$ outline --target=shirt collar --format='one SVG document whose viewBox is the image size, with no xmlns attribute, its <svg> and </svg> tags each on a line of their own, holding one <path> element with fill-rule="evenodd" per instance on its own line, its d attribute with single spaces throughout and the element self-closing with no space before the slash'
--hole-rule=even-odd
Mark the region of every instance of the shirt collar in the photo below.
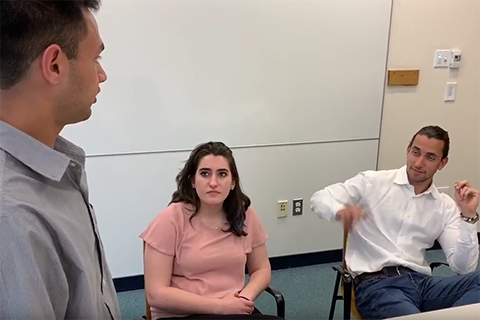
<svg viewBox="0 0 480 320">
<path fill-rule="evenodd" d="M 406 165 L 397 170 L 396 176 L 394 181 L 396 184 L 410 186 L 410 185 L 407 174 L 407 170 Z M 433 182 L 430 186 L 423 194 L 431 194 L 436 200 L 440 199 L 440 193 L 436 187 Z"/>
<path fill-rule="evenodd" d="M 60 181 L 70 163 L 77 162 L 84 167 L 85 160 L 85 154 L 82 149 L 65 139 L 59 136 L 56 141 L 53 149 L 49 147 L 23 132 L 12 126 L 0 120 L 0 148 L 36 172 L 52 180 Z"/>
</svg>

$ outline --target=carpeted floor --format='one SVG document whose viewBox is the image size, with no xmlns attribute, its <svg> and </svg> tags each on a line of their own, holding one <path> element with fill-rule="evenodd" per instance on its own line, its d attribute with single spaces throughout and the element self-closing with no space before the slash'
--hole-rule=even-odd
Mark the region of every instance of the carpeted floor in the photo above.
<svg viewBox="0 0 480 320">
<path fill-rule="evenodd" d="M 293 319 L 302 320 L 309 319 L 327 319 L 329 312 L 335 278 L 335 273 L 331 267 L 336 264 L 326 264 L 273 271 L 271 287 L 277 289 L 284 295 L 286 303 L 286 319 Z M 145 301 L 144 290 L 138 290 L 134 291 L 118 293 L 123 319 L 140 319 L 145 313 Z M 256 306 L 262 313 L 271 314 L 275 314 L 276 310 L 273 297 L 264 292 L 256 301 Z M 427 258 L 429 262 L 436 261 L 446 261 L 443 253 L 439 250 L 427 252 Z M 440 267 L 435 270 L 435 275 L 453 275 L 453 272 L 447 267 Z M 335 314 L 334 319 L 342 319 L 342 301 L 338 301 Z"/>
</svg>

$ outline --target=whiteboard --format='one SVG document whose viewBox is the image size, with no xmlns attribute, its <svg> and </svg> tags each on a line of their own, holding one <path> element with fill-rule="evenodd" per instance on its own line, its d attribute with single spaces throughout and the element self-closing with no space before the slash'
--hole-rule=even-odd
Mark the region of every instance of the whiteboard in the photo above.
<svg viewBox="0 0 480 320">
<path fill-rule="evenodd" d="M 108 76 L 88 121 L 64 128 L 62 135 L 85 148 L 88 155 L 116 154 L 132 152 L 192 149 L 196 144 L 209 140 L 221 140 L 231 146 L 247 146 L 308 141 L 329 141 L 379 138 L 381 112 L 385 78 L 391 5 L 391 1 L 380 0 L 110 0 L 103 0 L 103 5 L 97 16 L 100 32 L 106 46 L 102 62 Z"/>
</svg>

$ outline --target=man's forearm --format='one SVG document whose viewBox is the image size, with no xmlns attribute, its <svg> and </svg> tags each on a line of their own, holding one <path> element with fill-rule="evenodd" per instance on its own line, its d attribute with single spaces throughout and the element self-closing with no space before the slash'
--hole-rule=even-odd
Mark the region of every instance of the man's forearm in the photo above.
<svg viewBox="0 0 480 320">
<path fill-rule="evenodd" d="M 456 247 L 455 251 L 451 257 L 449 263 L 452 270 L 459 274 L 465 274 L 471 272 L 475 270 L 477 266 L 479 257 L 479 246 L 478 241 L 476 224 L 473 224 L 462 221 L 461 224 L 459 236 Z"/>
<path fill-rule="evenodd" d="M 323 189 L 318 191 L 313 194 L 310 200 L 310 207 L 312 211 L 320 218 L 324 220 L 332 222 L 335 221 L 336 215 L 338 211 L 344 208 L 344 205 L 338 202 L 332 195 L 328 189 Z"/>
</svg>

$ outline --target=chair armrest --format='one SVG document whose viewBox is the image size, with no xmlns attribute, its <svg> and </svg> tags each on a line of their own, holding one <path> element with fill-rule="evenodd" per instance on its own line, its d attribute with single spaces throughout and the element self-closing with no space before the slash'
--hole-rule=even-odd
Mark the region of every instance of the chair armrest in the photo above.
<svg viewBox="0 0 480 320">
<path fill-rule="evenodd" d="M 343 303 L 344 311 L 344 319 L 349 320 L 350 320 L 351 312 L 352 295 L 353 285 L 353 279 L 350 273 L 346 270 L 341 265 L 332 266 L 333 270 L 340 274 L 343 282 L 343 295 L 344 305 Z"/>
<path fill-rule="evenodd" d="M 264 290 L 268 293 L 274 297 L 276 302 L 277 310 L 277 316 L 283 318 L 285 318 L 285 300 L 283 294 L 277 290 L 274 289 L 270 287 L 268 287 Z"/>
<path fill-rule="evenodd" d="M 449 264 L 444 262 L 433 262 L 431 263 L 430 264 L 430 268 L 433 270 L 435 268 L 443 265 L 449 267 Z"/>
<path fill-rule="evenodd" d="M 352 277 L 348 271 L 342 268 L 344 267 L 337 265 L 336 266 L 332 266 L 332 269 L 342 275 L 342 279 L 344 282 L 345 283 L 351 283 L 352 281 Z"/>
</svg>

